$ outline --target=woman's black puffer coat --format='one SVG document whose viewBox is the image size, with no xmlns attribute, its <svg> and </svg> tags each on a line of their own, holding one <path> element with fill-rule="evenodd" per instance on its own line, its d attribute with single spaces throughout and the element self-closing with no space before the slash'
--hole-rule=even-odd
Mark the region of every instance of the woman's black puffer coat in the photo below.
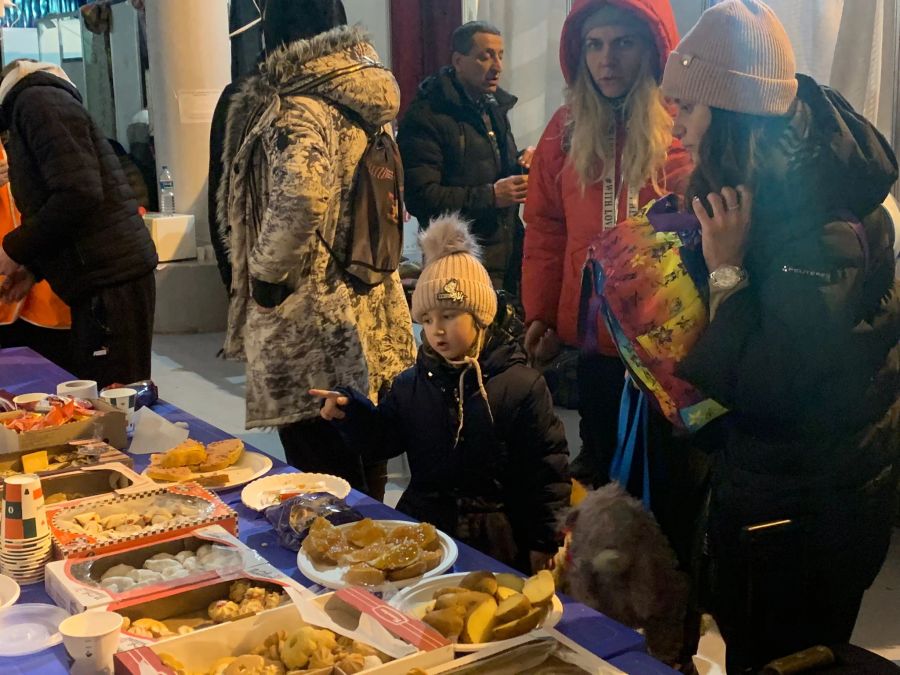
<svg viewBox="0 0 900 675">
<path fill-rule="evenodd" d="M 69 304 L 90 296 L 98 289 L 133 281 L 151 272 L 158 262 L 156 250 L 138 210 L 131 186 L 113 149 L 82 104 L 78 91 L 65 80 L 45 72 L 35 72 L 25 77 L 11 89 L 3 101 L 0 127 L 9 130 L 8 150 L 12 193 L 22 216 L 22 226 L 9 233 L 3 240 L 3 248 L 12 259 L 25 266 L 39 278 L 45 278 L 57 294 Z"/>
</svg>

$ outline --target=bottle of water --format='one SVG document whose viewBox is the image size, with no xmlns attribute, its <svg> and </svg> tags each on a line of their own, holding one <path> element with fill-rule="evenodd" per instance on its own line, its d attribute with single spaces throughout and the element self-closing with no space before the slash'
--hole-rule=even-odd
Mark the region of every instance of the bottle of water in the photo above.
<svg viewBox="0 0 900 675">
<path fill-rule="evenodd" d="M 165 216 L 173 215 L 175 211 L 175 200 L 174 181 L 168 167 L 164 165 L 161 173 L 159 177 L 159 198 L 160 212 Z"/>
</svg>

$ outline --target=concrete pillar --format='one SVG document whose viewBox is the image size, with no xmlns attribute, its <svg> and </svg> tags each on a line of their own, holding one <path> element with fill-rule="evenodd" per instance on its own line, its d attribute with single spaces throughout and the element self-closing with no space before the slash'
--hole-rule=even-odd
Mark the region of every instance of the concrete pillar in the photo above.
<svg viewBox="0 0 900 675">
<path fill-rule="evenodd" d="M 149 66 L 148 94 L 151 125 L 155 139 L 157 170 L 163 165 L 169 166 L 175 181 L 176 211 L 195 216 L 195 238 L 200 251 L 210 251 L 207 197 L 210 125 L 215 105 L 221 92 L 231 79 L 228 9 L 226 0 L 150 0 L 145 2 Z M 155 328 L 157 333 L 181 333 L 219 331 L 225 326 L 227 297 L 213 260 L 204 257 L 198 260 L 161 264 L 156 271 L 157 293 Z"/>
<path fill-rule="evenodd" d="M 195 215 L 197 246 L 210 244 L 207 209 L 207 194 L 210 126 L 214 107 L 222 90 L 230 81 L 230 47 L 227 3 L 222 0 L 153 0 L 145 3 L 149 60 L 149 95 L 151 124 L 155 139 L 157 170 L 167 164 L 175 181 L 177 212 Z"/>
</svg>

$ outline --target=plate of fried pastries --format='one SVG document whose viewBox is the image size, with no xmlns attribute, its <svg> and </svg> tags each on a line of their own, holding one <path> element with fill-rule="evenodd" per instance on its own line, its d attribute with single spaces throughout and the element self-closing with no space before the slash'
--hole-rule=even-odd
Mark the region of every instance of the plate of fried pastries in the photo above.
<svg viewBox="0 0 900 675">
<path fill-rule="evenodd" d="M 312 524 L 298 554 L 298 570 L 313 582 L 328 588 L 338 589 L 348 586 L 361 586 L 373 590 L 399 589 L 445 572 L 452 566 L 458 555 L 457 546 L 451 538 L 430 524 L 393 520 L 373 520 L 368 518 L 352 523 L 336 526 L 320 516 Z"/>
<path fill-rule="evenodd" d="M 176 482 L 195 482 L 211 490 L 222 490 L 246 484 L 266 474 L 272 469 L 273 463 L 269 456 L 259 452 L 245 451 L 243 442 L 239 439 L 232 438 L 205 444 L 189 439 L 168 451 L 151 455 L 151 463 L 141 474 L 159 483 Z"/>
</svg>

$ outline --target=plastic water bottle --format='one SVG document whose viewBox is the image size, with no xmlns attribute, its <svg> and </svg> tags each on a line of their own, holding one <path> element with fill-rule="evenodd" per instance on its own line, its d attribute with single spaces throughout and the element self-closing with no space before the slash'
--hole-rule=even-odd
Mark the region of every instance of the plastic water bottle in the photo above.
<svg viewBox="0 0 900 675">
<path fill-rule="evenodd" d="M 167 216 L 175 214 L 175 200 L 174 181 L 168 167 L 164 165 L 161 173 L 159 177 L 159 195 L 160 213 Z"/>
</svg>

